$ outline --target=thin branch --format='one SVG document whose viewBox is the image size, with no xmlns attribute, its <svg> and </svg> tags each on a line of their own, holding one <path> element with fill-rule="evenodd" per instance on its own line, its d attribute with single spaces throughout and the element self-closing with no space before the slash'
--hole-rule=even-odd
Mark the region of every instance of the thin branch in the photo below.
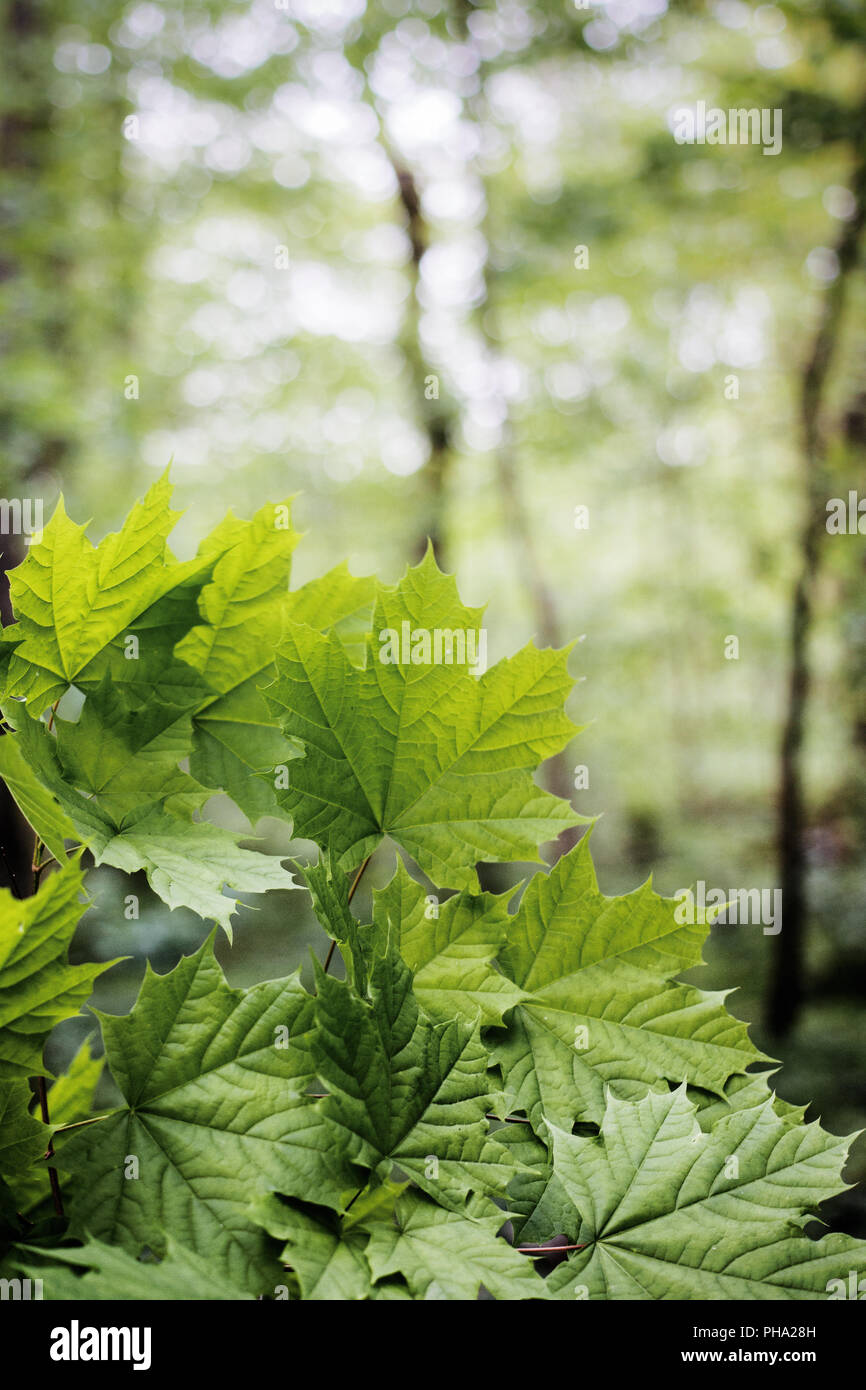
<svg viewBox="0 0 866 1390">
<path fill-rule="evenodd" d="M 349 890 L 347 901 L 350 904 L 363 874 L 370 861 L 372 853 L 365 858 L 358 871 Z"/>
<path fill-rule="evenodd" d="M 66 1133 L 87 1126 L 101 1122 L 111 1117 L 118 1112 L 114 1111 L 105 1114 L 80 1121 L 62 1125 L 56 1127 L 55 1133 Z"/>
<path fill-rule="evenodd" d="M 32 891 L 34 895 L 37 893 L 40 879 L 43 868 L 47 866 L 48 862 L 57 862 L 55 861 L 42 861 L 42 854 L 45 847 L 41 837 L 37 834 L 35 839 L 32 865 L 33 873 L 33 886 Z M 52 706 L 47 727 L 49 732 L 53 729 L 56 712 L 61 700 L 57 699 Z"/>
<path fill-rule="evenodd" d="M 55 1168 L 49 1164 L 48 1171 L 55 1211 L 58 1216 L 62 1218 L 65 1216 L 58 1176 Z M 35 1079 L 42 1120 L 44 1124 L 49 1125 L 50 1121 L 45 1076 L 40 1076 Z M 44 1156 L 48 1161 L 55 1155 L 53 1136 L 49 1140 L 48 1147 Z"/>
<path fill-rule="evenodd" d="M 372 852 L 364 860 L 359 869 L 350 887 L 348 895 L 347 902 L 350 904 L 357 888 L 360 880 L 372 856 Z M 328 951 L 324 965 L 324 972 L 328 973 L 329 967 L 337 944 L 336 940 L 332 940 Z"/>
<path fill-rule="evenodd" d="M 41 858 L 45 846 L 38 834 L 35 841 L 32 865 L 33 871 L 33 896 L 37 893 L 42 869 L 46 867 Z M 57 1170 L 49 1163 L 48 1171 L 55 1212 L 61 1219 L 65 1215 Z M 34 1078 L 43 1123 L 50 1126 L 50 1118 L 45 1077 L 40 1075 Z M 48 1161 L 55 1155 L 53 1135 L 49 1140 L 45 1157 Z M 49 731 L 53 726 L 54 718 L 59 702 L 59 698 L 53 705 L 48 725 Z"/>
<path fill-rule="evenodd" d="M 816 584 L 821 564 L 827 482 L 828 427 L 824 417 L 829 371 L 841 337 L 851 278 L 859 264 L 861 239 L 866 223 L 866 158 L 860 155 L 851 183 L 857 207 L 854 217 L 843 227 L 837 244 L 838 274 L 825 293 L 811 352 L 803 370 L 800 388 L 800 419 L 802 442 L 802 485 L 806 512 L 800 543 L 800 566 L 792 596 L 790 615 L 790 655 L 786 709 L 781 737 L 777 837 L 782 896 L 785 903 L 785 931 L 775 938 L 767 1011 L 767 1027 L 774 1038 L 788 1034 L 802 1005 L 806 926 L 808 911 L 804 838 L 807 810 L 802 763 L 812 677 L 809 648 L 814 611 Z M 862 107 L 855 127 L 860 130 L 866 127 L 866 106 Z"/>
<path fill-rule="evenodd" d="M 587 1248 L 587 1243 L 581 1244 L 570 1244 L 557 1246 L 521 1247 L 515 1247 L 517 1253 L 522 1253 L 542 1257 L 569 1251 L 578 1250 Z"/>
</svg>

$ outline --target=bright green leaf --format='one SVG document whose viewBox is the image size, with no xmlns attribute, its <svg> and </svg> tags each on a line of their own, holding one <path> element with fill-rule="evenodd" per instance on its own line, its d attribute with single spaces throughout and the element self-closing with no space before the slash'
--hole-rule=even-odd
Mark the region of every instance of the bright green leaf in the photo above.
<svg viewBox="0 0 866 1390">
<path fill-rule="evenodd" d="M 677 924 L 674 902 L 656 896 L 649 884 L 619 898 L 599 894 L 586 837 L 546 874 L 536 874 L 528 885 L 516 915 L 510 919 L 508 942 L 499 959 L 508 976 L 532 997 L 516 1009 L 507 1038 L 495 1051 L 495 1059 L 502 1067 L 511 1110 L 524 1110 L 538 1130 L 542 1118 L 569 1129 L 575 1119 L 599 1122 L 603 1112 L 605 1083 L 634 1098 L 660 1077 L 689 1083 L 721 1095 L 729 1078 L 764 1057 L 749 1040 L 746 1026 L 724 1009 L 724 993 L 710 993 L 669 980 L 670 973 L 698 964 L 705 928 Z"/>
<path fill-rule="evenodd" d="M 502 1024 L 503 1013 L 525 998 L 524 991 L 492 967 L 492 961 L 505 940 L 509 922 L 507 903 L 513 889 L 499 896 L 463 892 L 441 904 L 412 879 L 400 861 L 395 875 L 386 888 L 374 894 L 374 919 L 383 930 L 392 929 L 400 943 L 400 952 L 413 974 L 413 989 L 421 1005 L 433 1019 L 470 1018 L 478 1010 L 483 1025 Z"/>
<path fill-rule="evenodd" d="M 532 1261 L 497 1235 L 504 1218 L 488 1203 L 474 1203 L 466 1213 L 445 1210 L 416 1193 L 408 1193 L 398 1201 L 395 1221 L 389 1225 L 378 1223 L 372 1232 L 367 1254 L 375 1279 L 402 1273 L 415 1297 L 422 1299 L 475 1300 L 482 1286 L 498 1300 L 544 1299 L 547 1295 L 546 1284 L 534 1271 Z"/>
<path fill-rule="evenodd" d="M 826 1134 L 818 1124 L 804 1125 L 778 1116 L 770 1098 L 762 1105 L 743 1108 L 718 1121 L 709 1135 L 702 1130 L 683 1086 L 670 1093 L 652 1092 L 635 1104 L 609 1096 L 600 1138 L 580 1138 L 551 1126 L 555 1174 L 580 1216 L 577 1241 L 587 1247 L 575 1253 L 549 1277 L 550 1291 L 558 1296 L 618 1299 L 810 1299 L 828 1297 L 828 1281 L 866 1270 L 866 1245 L 834 1234 L 813 1242 L 801 1232 L 811 1209 L 843 1188 L 840 1173 L 849 1142 Z"/>
<path fill-rule="evenodd" d="M 566 670 L 566 652 L 528 648 L 476 678 L 464 665 L 383 663 L 380 633 L 403 629 L 478 634 L 482 613 L 461 605 L 453 579 L 440 573 L 431 553 L 394 588 L 380 586 L 363 670 L 353 665 L 337 637 L 290 621 L 277 653 L 277 680 L 264 692 L 285 733 L 303 744 L 306 755 L 289 766 L 289 787 L 277 795 L 294 820 L 296 833 L 333 849 L 343 869 L 355 869 L 387 833 L 404 847 L 433 881 L 444 887 L 476 887 L 475 865 L 482 860 L 536 860 L 538 845 L 581 820 L 567 804 L 534 785 L 531 774 L 540 761 L 559 751 L 575 731 L 562 709 L 573 684 Z"/>
<path fill-rule="evenodd" d="M 269 1292 L 279 1271 L 263 1234 L 247 1212 L 261 1184 L 279 1187 L 291 1112 L 310 1107 L 302 1098 L 313 1077 L 307 1036 L 312 1025 L 313 1003 L 295 976 L 242 990 L 230 989 L 215 958 L 212 938 L 165 977 L 148 970 L 133 1012 L 121 1018 L 99 1013 L 110 1070 L 127 1103 L 109 1118 L 70 1134 L 58 1152 L 58 1162 L 74 1171 L 73 1228 L 137 1252 L 143 1243 L 164 1250 L 164 1231 L 197 1251 L 221 1277 L 257 1292 Z"/>
<path fill-rule="evenodd" d="M 0 1079 L 24 1078 L 43 1071 L 42 1050 L 49 1033 L 56 1024 L 76 1014 L 91 992 L 93 980 L 116 962 L 97 962 L 71 966 L 67 960 L 68 947 L 85 908 L 78 902 L 83 878 L 77 861 L 71 861 L 60 871 L 44 878 L 37 895 L 24 900 L 15 899 L 7 890 L 0 890 Z"/>
</svg>

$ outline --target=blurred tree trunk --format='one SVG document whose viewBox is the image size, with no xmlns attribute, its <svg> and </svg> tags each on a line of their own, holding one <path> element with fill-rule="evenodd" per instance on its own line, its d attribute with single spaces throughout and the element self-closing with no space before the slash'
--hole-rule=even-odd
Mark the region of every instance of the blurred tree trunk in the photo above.
<svg viewBox="0 0 866 1390">
<path fill-rule="evenodd" d="M 535 635 L 540 646 L 559 648 L 563 643 L 555 596 L 540 558 L 522 486 L 519 453 L 510 412 L 506 404 L 500 440 L 495 452 L 495 463 L 506 527 L 515 557 L 515 567 L 528 597 L 535 624 Z M 486 195 L 487 210 L 483 226 L 488 252 L 485 268 L 485 296 L 477 317 L 479 328 L 489 356 L 494 362 L 502 352 L 503 337 L 495 325 L 497 316 L 496 273 L 492 266 L 489 250 L 496 243 Z M 492 121 L 486 90 L 489 65 L 468 22 L 478 7 L 470 0 L 456 0 L 455 22 L 462 40 L 476 53 L 479 92 L 467 102 L 479 127 Z M 573 790 L 573 774 L 568 754 L 564 751 L 545 762 L 542 776 L 547 789 L 570 803 Z M 578 826 L 565 831 L 543 847 L 544 856 L 553 863 L 574 846 L 583 832 Z"/>
<path fill-rule="evenodd" d="M 28 274 L 20 259 L 21 241 L 32 233 L 45 165 L 52 159 L 51 105 L 45 93 L 51 19 L 48 5 L 37 0 L 11 0 L 3 6 L 1 24 L 4 75 L 3 94 L 0 98 L 0 174 L 6 226 L 3 251 L 0 255 L 0 282 L 11 319 L 15 320 L 15 282 Z M 68 442 L 53 431 L 41 431 L 28 419 L 22 419 L 12 392 L 0 405 L 0 426 L 13 467 L 2 478 L 3 496 L 38 489 L 40 473 L 56 465 L 66 452 Z M 18 894 L 29 892 L 33 836 L 4 783 L 0 783 L 0 880 Z M 7 573 L 23 561 L 25 550 L 21 535 L 1 535 L 0 540 L 0 619 L 4 628 L 14 621 Z M 63 334 L 60 319 L 51 317 L 43 323 L 13 322 L 7 330 L 6 357 L 15 345 L 14 334 L 41 330 L 48 351 L 63 351 Z"/>
<path fill-rule="evenodd" d="M 16 896 L 22 896 L 29 892 L 34 837 L 4 782 L 0 781 L 0 884 L 14 892 Z M 9 593 L 8 571 L 20 563 L 23 558 L 23 544 L 21 536 L 3 535 L 0 539 L 0 619 L 4 628 L 14 621 Z"/>
<path fill-rule="evenodd" d="M 773 1036 L 782 1037 L 794 1026 L 804 995 L 804 956 L 807 913 L 804 833 L 806 818 L 802 765 L 805 721 L 810 690 L 809 641 L 812 622 L 815 584 L 820 565 L 820 543 L 825 527 L 828 494 L 825 390 L 831 363 L 839 339 L 850 276 L 858 264 L 860 239 L 866 217 L 866 161 L 861 146 L 852 186 L 857 205 L 855 215 L 844 225 L 836 249 L 840 271 L 826 292 L 812 349 L 803 371 L 800 395 L 803 477 L 806 517 L 801 537 L 799 571 L 793 594 L 790 621 L 790 664 L 786 713 L 781 740 L 778 821 L 778 846 L 784 918 L 782 930 L 775 938 L 767 1008 L 767 1026 Z M 866 109 L 856 122 L 861 136 L 866 126 Z"/>
<path fill-rule="evenodd" d="M 0 284 L 8 286 L 3 298 L 14 316 L 24 303 L 29 311 L 14 323 L 15 334 L 32 336 L 40 350 L 61 360 L 65 356 L 67 327 L 63 286 L 70 266 L 55 247 L 43 254 L 42 283 L 34 283 L 32 264 L 24 264 L 23 253 L 37 228 L 53 227 L 68 216 L 68 209 L 58 207 L 44 190 L 46 174 L 59 159 L 58 140 L 51 128 L 53 108 L 47 94 L 48 76 L 51 72 L 51 36 L 56 18 L 51 0 L 9 0 L 2 9 L 3 94 L 0 98 L 0 171 L 6 228 L 0 266 Z M 11 439 L 14 453 L 23 454 L 18 483 L 28 484 L 63 461 L 70 443 L 62 431 L 38 426 L 30 418 L 24 418 L 12 397 L 0 407 L 0 426 Z M 15 281 L 28 280 L 18 305 L 15 301 Z M 14 344 L 11 332 L 6 342 L 7 355 Z M 47 294 L 45 283 L 54 288 Z"/>
<path fill-rule="evenodd" d="M 429 457 L 422 474 L 424 493 L 422 525 L 416 548 L 416 559 L 422 559 L 429 540 L 440 568 L 445 569 L 448 483 L 454 426 L 453 411 L 441 394 L 441 382 L 438 374 L 430 372 L 425 362 L 421 338 L 420 262 L 429 244 L 429 235 L 420 204 L 420 198 L 414 175 L 397 156 L 387 150 L 398 182 L 400 200 L 411 245 L 411 306 L 406 318 L 401 339 L 401 348 L 410 373 L 416 417 L 423 426 L 429 444 Z"/>
</svg>

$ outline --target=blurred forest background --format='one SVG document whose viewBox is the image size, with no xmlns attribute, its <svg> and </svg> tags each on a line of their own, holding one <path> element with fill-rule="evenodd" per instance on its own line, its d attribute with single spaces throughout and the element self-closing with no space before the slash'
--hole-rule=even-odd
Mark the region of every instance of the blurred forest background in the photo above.
<svg viewBox="0 0 866 1390">
<path fill-rule="evenodd" d="M 696 984 L 740 990 L 728 1002 L 783 1067 L 778 1089 L 839 1133 L 866 1126 L 866 572 L 863 536 L 826 533 L 826 500 L 866 492 L 866 326 L 862 236 L 866 193 L 866 13 L 861 0 L 750 4 L 737 0 L 497 0 L 1 0 L 0 385 L 3 496 L 43 498 L 47 518 L 61 489 L 71 514 L 104 535 L 171 460 L 177 505 L 186 509 L 171 544 L 184 557 L 219 519 L 297 493 L 294 587 L 340 560 L 393 581 L 430 538 L 468 603 L 486 603 L 491 661 L 534 638 L 558 645 L 574 638 L 572 717 L 587 727 L 546 777 L 584 813 L 604 812 L 592 839 L 602 890 L 622 893 L 652 873 L 657 889 L 783 887 L 783 931 L 716 924 Z M 132 956 L 99 984 L 97 1003 L 119 1013 L 133 1001 L 147 956 L 164 971 L 209 930 L 189 912 L 168 912 L 140 880 L 141 921 L 123 920 L 124 878 L 108 868 L 90 875 L 95 904 L 75 940 L 77 957 Z M 218 948 L 233 984 L 284 973 L 323 939 L 300 893 L 273 894 L 239 911 L 233 949 Z M 709 106 L 781 109 L 784 146 L 677 144 L 671 113 L 701 99 Z M 832 1221 L 866 1236 L 866 1199 L 854 1193 L 833 1203 Z M 284 826 L 258 825 L 270 852 L 288 852 Z M 83 1017 L 60 1030 L 60 1053 L 89 1032 Z M 2 536 L 4 571 L 22 560 L 21 538 Z M 866 1179 L 866 1141 L 858 1141 L 848 1177 Z M 391 874 L 385 851 L 366 878 L 381 883 Z M 236 812 L 213 812 L 241 830 Z"/>
</svg>

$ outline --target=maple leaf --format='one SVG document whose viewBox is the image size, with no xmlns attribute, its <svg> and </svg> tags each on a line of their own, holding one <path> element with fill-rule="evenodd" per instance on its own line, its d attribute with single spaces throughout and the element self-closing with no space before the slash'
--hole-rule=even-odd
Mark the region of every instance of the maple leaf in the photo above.
<svg viewBox="0 0 866 1390">
<path fill-rule="evenodd" d="M 49 1135 L 58 1127 L 83 1121 L 91 1115 L 95 1090 L 104 1067 L 104 1057 L 93 1057 L 89 1040 L 85 1040 L 64 1071 L 57 1076 L 47 1093 L 47 1100 L 51 1121 L 50 1127 L 41 1127 L 43 1131 L 42 1148 L 38 1157 L 44 1152 Z M 12 1184 L 17 1212 L 28 1213 L 50 1197 L 51 1190 L 47 1167 L 38 1164 L 17 1177 Z"/>
<path fill-rule="evenodd" d="M 263 815 L 283 815 L 271 782 L 252 776 L 286 762 L 297 753 L 271 717 L 258 687 L 264 677 L 273 675 L 274 634 L 279 632 L 288 609 L 291 557 L 300 536 L 289 525 L 289 502 L 265 505 L 249 523 L 227 518 L 223 525 L 231 542 L 215 562 L 209 581 L 201 590 L 198 600 L 201 620 L 176 643 L 174 654 L 199 672 L 212 694 L 196 709 L 190 771 L 204 785 L 224 789 L 253 823 Z"/>
<path fill-rule="evenodd" d="M 268 1195 L 257 1202 L 254 1215 L 272 1235 L 286 1241 L 281 1257 L 297 1274 L 301 1295 L 306 1300 L 355 1300 L 402 1296 L 389 1283 L 398 1275 L 407 1296 L 425 1299 L 476 1300 L 482 1287 L 499 1299 L 545 1299 L 546 1287 L 529 1261 L 499 1235 L 504 1216 L 490 1200 L 472 1197 L 456 1211 L 439 1206 L 414 1188 L 387 1182 L 364 1193 L 344 1215 Z"/>
<path fill-rule="evenodd" d="M 390 939 L 372 951 L 366 966 L 368 997 L 362 997 L 351 984 L 327 976 L 317 964 L 316 1028 L 311 1041 L 315 1070 L 329 1093 L 316 1103 L 314 1115 L 302 1115 L 279 1192 L 302 1198 L 315 1191 L 317 1201 L 341 1208 L 352 1186 L 365 1186 L 364 1172 L 386 1180 L 396 1168 L 447 1206 L 460 1208 L 469 1190 L 502 1193 L 513 1171 L 507 1152 L 490 1135 L 486 1113 L 496 1103 L 487 1074 L 488 1055 L 480 1040 L 478 1024 L 457 1020 L 433 1024 L 422 1015 L 413 994 L 411 974 Z M 327 1157 L 328 1171 L 322 1170 L 322 1155 Z"/>
<path fill-rule="evenodd" d="M 182 1245 L 168 1235 L 163 1259 L 137 1258 L 123 1249 L 92 1239 L 79 1248 L 46 1250 L 25 1245 L 17 1246 L 11 1266 L 32 1279 L 42 1279 L 43 1297 L 48 1301 L 82 1300 L 87 1301 L 240 1301 L 253 1299 L 255 1295 L 226 1277 L 198 1252 Z M 16 1252 L 27 1252 L 51 1263 L 35 1264 Z"/>
<path fill-rule="evenodd" d="M 546 874 L 536 874 L 527 886 L 517 913 L 509 920 L 508 941 L 498 958 L 506 975 L 526 993 L 510 1020 L 508 1036 L 494 1048 L 494 1059 L 502 1068 L 509 1108 L 526 1112 L 537 1131 L 544 1120 L 570 1128 L 574 1119 L 599 1121 L 603 1112 L 605 1082 L 621 1093 L 636 1097 L 661 1076 L 677 1083 L 684 1080 L 721 1096 L 729 1077 L 766 1058 L 749 1040 L 746 1026 L 724 1009 L 725 992 L 708 992 L 670 980 L 672 973 L 701 963 L 700 947 L 707 928 L 677 924 L 674 901 L 657 896 L 649 883 L 622 897 L 607 898 L 598 891 L 587 836 Z"/>
<path fill-rule="evenodd" d="M 22 901 L 0 888 L 0 1080 L 12 1080 L 43 1072 L 42 1049 L 54 1025 L 76 1014 L 91 992 L 93 980 L 117 961 L 70 965 L 67 958 L 68 947 L 85 908 L 79 902 L 83 878 L 78 860 L 71 861 L 58 872 L 44 879 L 37 894 Z"/>
<path fill-rule="evenodd" d="M 504 1013 L 525 997 L 525 993 L 491 964 L 506 939 L 510 920 L 507 905 L 513 889 L 500 895 L 460 893 L 441 904 L 412 879 L 399 860 L 396 872 L 387 887 L 374 893 L 374 922 L 384 931 L 393 930 L 403 958 L 413 974 L 413 989 L 422 1007 L 433 1019 L 471 1018 L 477 1010 L 483 1025 L 502 1025 Z"/>
<path fill-rule="evenodd" d="M 131 703 L 130 693 L 104 681 L 86 700 L 78 723 L 56 718 L 54 735 L 38 720 L 24 720 L 16 734 L 4 737 L 18 739 L 28 764 L 47 793 L 56 800 L 100 865 L 106 863 L 130 873 L 144 868 L 153 889 L 171 908 L 183 906 L 220 923 L 230 937 L 235 901 L 221 893 L 224 885 L 240 893 L 294 888 L 294 880 L 275 857 L 239 847 L 240 836 L 209 822 L 192 819 L 211 794 L 177 766 L 190 739 L 189 717 L 180 708 L 154 700 L 144 709 Z"/>
<path fill-rule="evenodd" d="M 18 623 L 18 641 L 9 659 L 7 693 L 25 700 L 37 715 L 66 692 L 99 654 L 162 596 L 201 569 L 201 561 L 175 562 L 167 550 L 167 537 L 181 514 L 170 510 L 171 486 L 166 472 L 131 511 L 119 532 L 106 536 L 96 548 L 86 536 L 86 528 L 68 519 L 62 497 L 38 544 L 32 544 L 24 562 L 10 573 L 10 591 Z"/>
<path fill-rule="evenodd" d="M 285 1243 L 280 1258 L 297 1274 L 302 1298 L 312 1301 L 353 1301 L 366 1299 L 372 1291 L 372 1275 L 364 1253 L 368 1237 L 356 1224 L 349 1225 L 334 1213 L 321 1208 L 302 1208 L 296 1204 L 280 1201 L 275 1194 L 269 1194 L 254 1206 L 253 1215 L 270 1234 Z"/>
<path fill-rule="evenodd" d="M 56 793 L 44 785 L 22 751 L 22 740 L 13 733 L 6 733 L 0 740 L 0 775 L 19 808 L 39 839 L 59 862 L 65 857 L 65 840 L 78 838 L 76 827 L 64 810 Z"/>
<path fill-rule="evenodd" d="M 533 1269 L 531 1260 L 496 1235 L 503 1223 L 503 1215 L 489 1202 L 474 1200 L 461 1212 L 448 1211 L 411 1190 L 398 1199 L 393 1222 L 379 1222 L 372 1229 L 366 1256 L 375 1279 L 401 1273 L 415 1297 L 424 1299 L 475 1300 L 482 1286 L 498 1300 L 546 1299 L 548 1295 L 546 1284 Z"/>
<path fill-rule="evenodd" d="M 262 893 L 271 889 L 285 890 L 295 887 L 291 874 L 282 868 L 278 857 L 242 848 L 238 842 L 244 838 L 209 822 L 186 820 L 158 809 L 137 820 L 107 842 L 96 862 L 110 864 L 130 874 L 144 868 L 152 888 L 172 909 L 181 906 L 189 907 L 201 917 L 219 922 L 231 940 L 231 917 L 237 906 L 236 900 L 221 893 L 224 886 L 238 892 Z"/>
<path fill-rule="evenodd" d="M 172 973 L 158 977 L 149 967 L 132 1013 L 119 1017 L 99 1013 L 108 1065 L 126 1103 L 105 1119 L 70 1134 L 58 1148 L 57 1163 L 73 1171 L 72 1230 L 121 1245 L 135 1255 L 145 1243 L 158 1252 L 165 1248 L 165 1231 L 192 1248 L 227 1279 L 255 1292 L 270 1292 L 279 1272 L 265 1237 L 247 1213 L 261 1183 L 278 1184 L 291 1112 L 301 1106 L 313 1074 L 307 1035 L 312 1025 L 313 1001 L 294 976 L 241 990 L 230 989 L 214 956 L 211 936 L 195 954 L 182 959 Z M 138 1178 L 127 1178 L 130 1157 L 136 1159 Z"/>
<path fill-rule="evenodd" d="M 52 1130 L 28 1110 L 32 1094 L 26 1081 L 8 1081 L 0 1079 L 0 1176 L 7 1177 L 17 1175 L 28 1170 L 44 1155 Z"/>
<path fill-rule="evenodd" d="M 577 1214 L 577 1243 L 584 1244 L 546 1280 L 552 1296 L 574 1299 L 581 1290 L 588 1298 L 639 1299 L 812 1299 L 828 1295 L 828 1281 L 866 1270 L 866 1244 L 833 1233 L 815 1241 L 802 1233 L 814 1206 L 844 1188 L 840 1173 L 849 1141 L 826 1134 L 817 1123 L 806 1125 L 778 1114 L 770 1096 L 761 1104 L 734 1110 L 705 1132 L 683 1086 L 667 1093 L 652 1091 L 636 1104 L 609 1095 L 599 1138 L 578 1137 L 550 1125 L 554 1172 Z"/>
<path fill-rule="evenodd" d="M 535 786 L 530 774 L 541 760 L 559 751 L 576 730 L 562 709 L 573 684 L 566 670 L 567 651 L 538 650 L 532 645 L 476 678 L 459 665 L 383 663 L 378 633 L 401 631 L 404 623 L 413 631 L 478 632 L 482 611 L 462 606 L 452 577 L 441 574 L 431 552 L 394 587 L 378 585 L 372 633 L 366 637 L 366 665 L 354 666 L 338 636 L 289 621 L 277 652 L 277 679 L 263 691 L 284 732 L 304 745 L 305 756 L 289 765 L 289 785 L 277 795 L 294 820 L 296 833 L 333 849 L 343 869 L 355 869 L 387 834 L 405 848 L 433 881 L 444 887 L 477 887 L 475 867 L 480 860 L 538 860 L 538 845 L 583 820 L 566 803 Z"/>
</svg>

